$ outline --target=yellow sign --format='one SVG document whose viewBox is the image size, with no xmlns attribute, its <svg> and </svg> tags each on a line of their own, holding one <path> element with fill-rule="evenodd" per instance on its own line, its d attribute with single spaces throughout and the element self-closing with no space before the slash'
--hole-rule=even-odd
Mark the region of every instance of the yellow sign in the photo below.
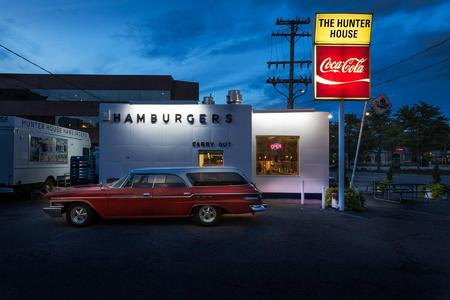
<svg viewBox="0 0 450 300">
<path fill-rule="evenodd" d="M 370 41 L 372 25 L 372 14 L 348 13 L 316 13 L 315 38 L 315 44 L 325 44 L 358 45 L 369 45 Z"/>
</svg>

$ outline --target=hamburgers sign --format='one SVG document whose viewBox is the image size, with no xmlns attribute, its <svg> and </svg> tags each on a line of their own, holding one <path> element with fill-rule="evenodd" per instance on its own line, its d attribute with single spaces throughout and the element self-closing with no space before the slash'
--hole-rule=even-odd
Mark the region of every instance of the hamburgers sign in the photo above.
<svg viewBox="0 0 450 300">
<path fill-rule="evenodd" d="M 372 14 L 316 14 L 316 21 L 314 59 L 315 72 L 314 73 L 314 96 L 316 100 L 366 100 L 370 98 L 370 53 L 369 48 L 372 19 Z"/>
</svg>

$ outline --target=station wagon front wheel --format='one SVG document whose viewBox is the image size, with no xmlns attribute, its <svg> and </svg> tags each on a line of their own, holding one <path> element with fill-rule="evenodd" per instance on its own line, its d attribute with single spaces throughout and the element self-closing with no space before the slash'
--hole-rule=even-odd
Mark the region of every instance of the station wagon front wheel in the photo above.
<svg viewBox="0 0 450 300">
<path fill-rule="evenodd" d="M 205 226 L 212 226 L 217 225 L 221 222 L 222 218 L 222 210 L 219 208 L 214 206 L 208 205 L 204 205 L 206 206 L 200 206 L 195 208 L 194 211 L 194 220 L 199 224 Z"/>
<path fill-rule="evenodd" d="M 91 224 L 95 216 L 95 215 L 91 207 L 85 204 L 81 203 L 74 203 L 69 206 L 66 212 L 66 216 L 67 222 L 71 225 L 75 227 L 82 227 L 87 226 Z"/>
</svg>

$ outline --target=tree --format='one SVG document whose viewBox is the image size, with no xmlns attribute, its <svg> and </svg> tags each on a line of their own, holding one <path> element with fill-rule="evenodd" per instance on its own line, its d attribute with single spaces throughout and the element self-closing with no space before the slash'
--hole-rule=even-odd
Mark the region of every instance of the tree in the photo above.
<svg viewBox="0 0 450 300">
<path fill-rule="evenodd" d="M 366 149 L 371 149 L 376 150 L 377 169 L 380 170 L 381 162 L 381 152 L 384 150 L 391 151 L 395 146 L 392 124 L 391 112 L 390 110 L 380 115 L 376 114 L 372 107 L 369 111 L 369 116 L 367 119 L 368 129 L 365 135 L 365 139 L 364 140 Z"/>
<path fill-rule="evenodd" d="M 432 172 L 433 183 L 436 184 L 441 182 L 441 178 L 439 169 L 439 165 L 437 164 L 435 164 L 435 165 Z"/>
<path fill-rule="evenodd" d="M 354 114 L 347 114 L 345 117 L 346 122 L 345 127 L 345 142 L 346 164 L 346 168 L 350 170 L 350 165 L 351 161 L 355 158 L 357 144 L 359 135 L 361 119 L 360 119 Z"/>
<path fill-rule="evenodd" d="M 417 164 L 417 168 L 420 169 L 422 159 L 425 153 L 429 153 L 433 150 L 438 149 L 446 150 L 447 145 L 450 133 L 450 129 L 448 123 L 448 119 L 440 111 L 438 107 L 422 102 L 420 102 L 411 106 L 407 105 L 403 105 L 397 112 L 395 116 L 396 118 L 395 123 L 397 130 L 397 136 L 403 144 L 411 150 L 413 160 L 415 160 Z"/>
</svg>

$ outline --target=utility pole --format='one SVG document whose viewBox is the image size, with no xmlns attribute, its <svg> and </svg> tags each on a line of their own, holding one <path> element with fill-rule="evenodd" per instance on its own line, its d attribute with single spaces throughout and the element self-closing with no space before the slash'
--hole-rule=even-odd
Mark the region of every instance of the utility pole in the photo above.
<svg viewBox="0 0 450 300">
<path fill-rule="evenodd" d="M 312 83 L 311 76 L 308 77 L 300 75 L 296 80 L 294 73 L 296 64 L 302 68 L 304 64 L 308 69 L 313 62 L 310 60 L 295 60 L 295 43 L 297 37 L 309 37 L 312 35 L 307 32 L 298 33 L 298 29 L 299 25 L 310 24 L 310 18 L 304 19 L 300 19 L 298 18 L 290 20 L 285 20 L 281 18 L 277 18 L 275 25 L 282 26 L 288 26 L 290 30 L 290 33 L 278 32 L 271 33 L 273 37 L 285 37 L 290 42 L 290 56 L 289 61 L 271 61 L 267 62 L 269 70 L 273 64 L 277 70 L 279 65 L 283 66 L 284 69 L 287 64 L 289 67 L 289 78 L 285 79 L 275 78 L 274 76 L 270 77 L 266 80 L 266 83 L 272 84 L 276 91 L 287 98 L 287 109 L 294 109 L 294 100 L 298 97 L 306 93 L 308 84 Z M 278 89 L 277 84 L 282 84 L 287 86 L 288 91 L 287 95 Z M 294 90 L 296 84 L 305 84 L 305 89 Z"/>
</svg>

